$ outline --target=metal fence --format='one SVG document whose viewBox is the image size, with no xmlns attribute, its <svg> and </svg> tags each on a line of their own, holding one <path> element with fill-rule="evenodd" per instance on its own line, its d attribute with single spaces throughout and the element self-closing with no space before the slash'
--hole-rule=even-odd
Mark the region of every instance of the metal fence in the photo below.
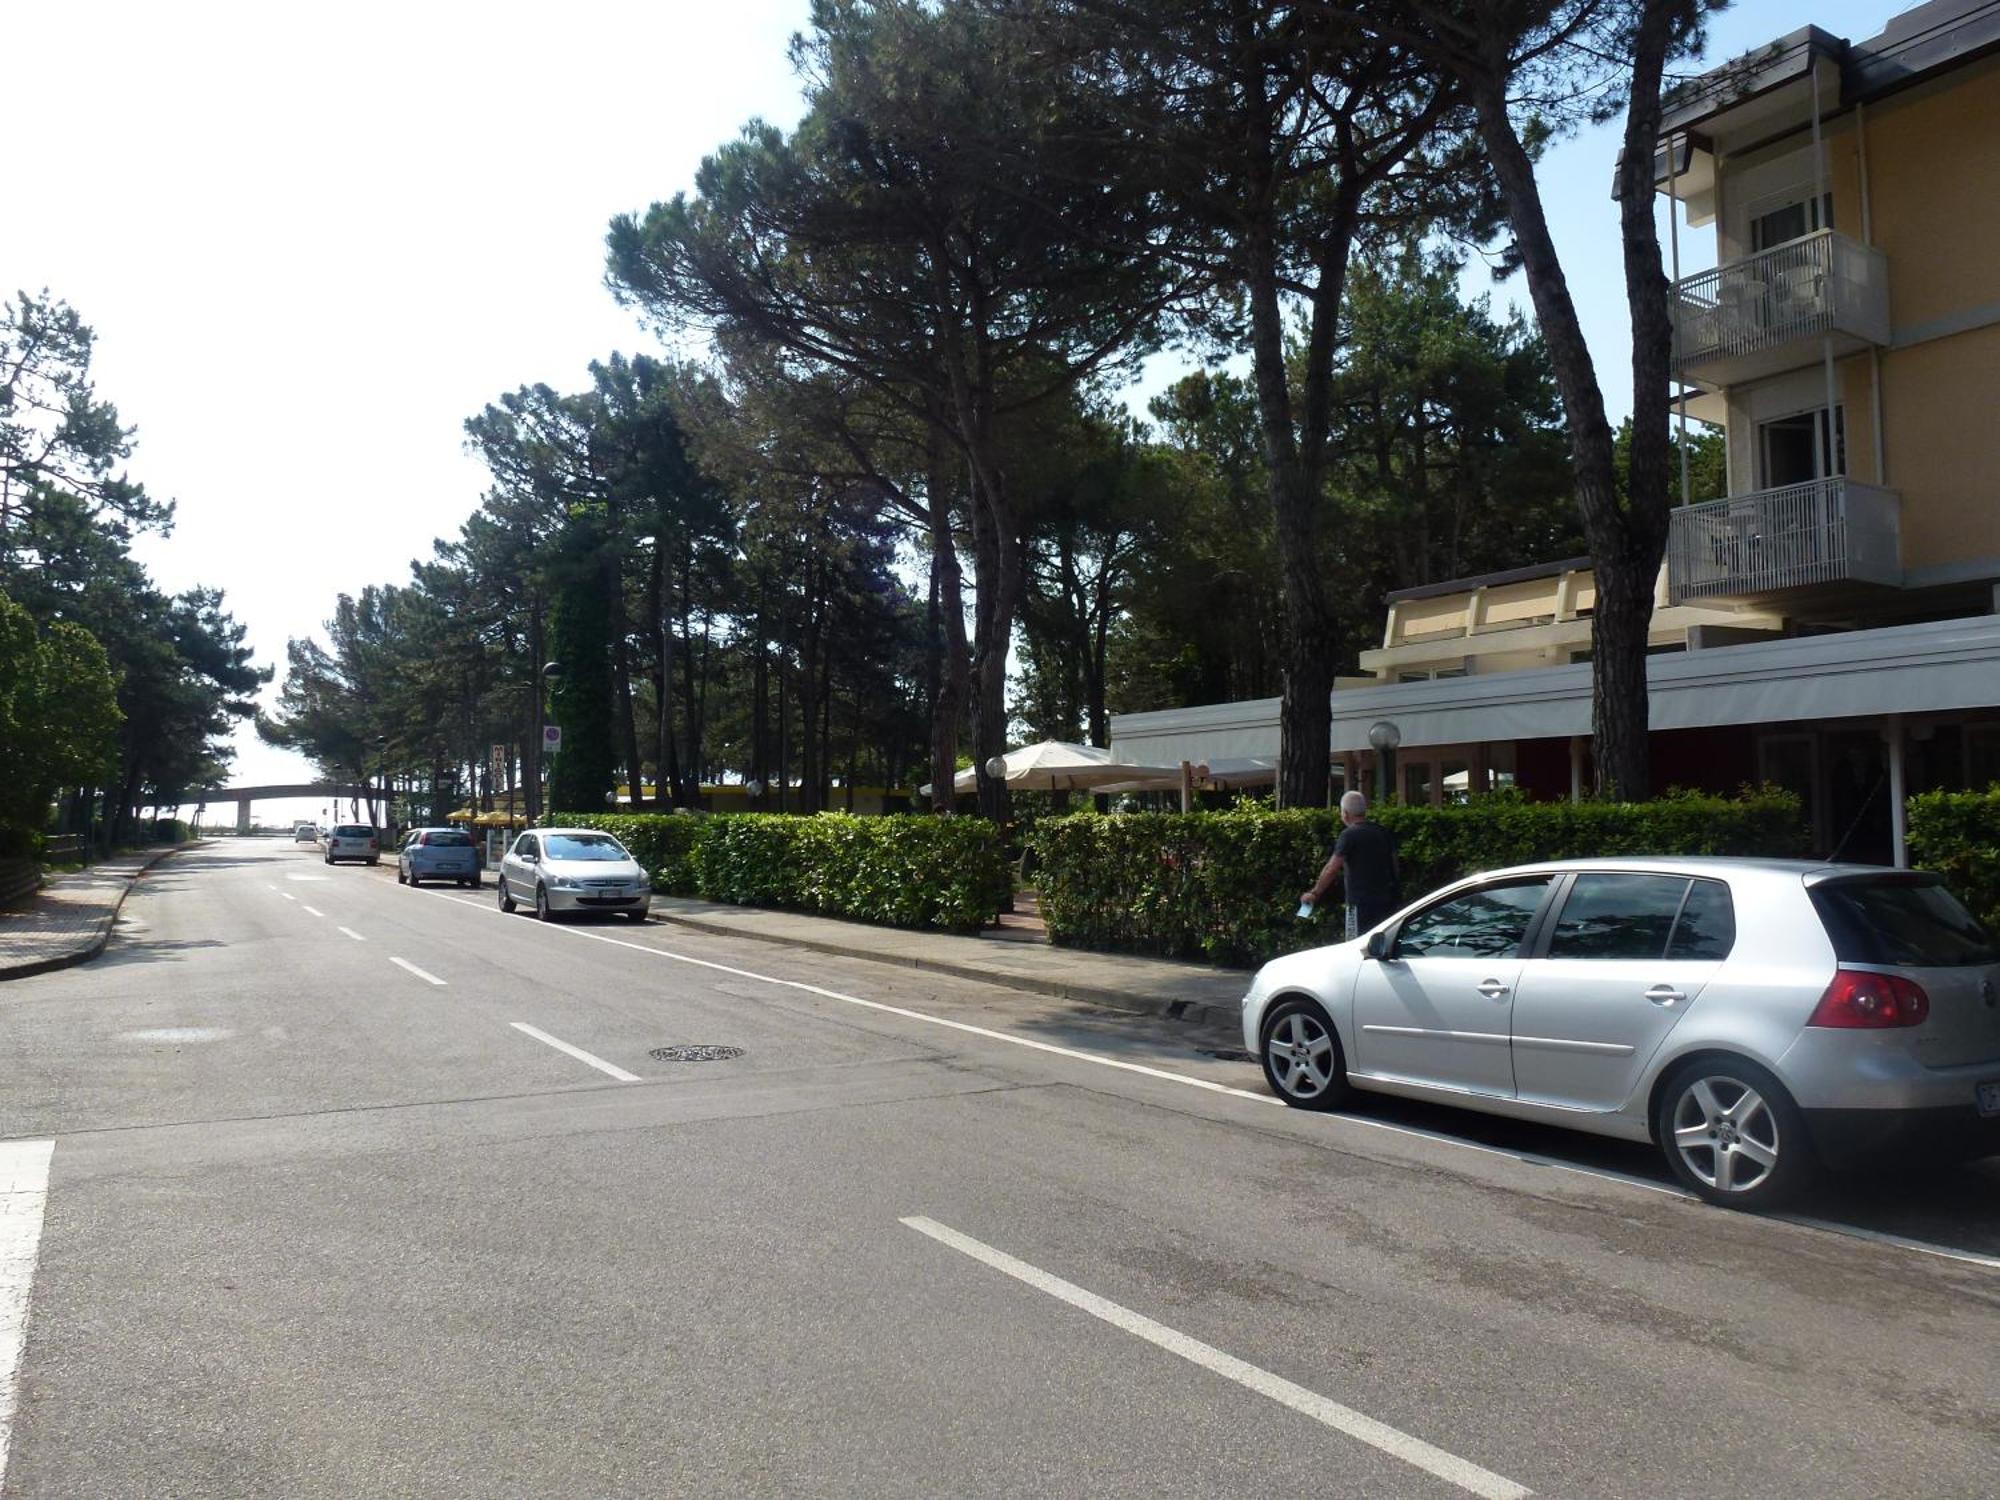
<svg viewBox="0 0 2000 1500">
<path fill-rule="evenodd" d="M 1886 274 L 1882 254 L 1829 229 L 1682 279 L 1673 291 L 1677 367 L 1746 355 L 1793 339 L 1815 337 L 1848 326 L 1879 340 L 1876 302 L 1885 302 Z"/>
<path fill-rule="evenodd" d="M 1676 509 L 1671 518 L 1668 546 L 1668 593 L 1674 602 L 1710 597 L 1751 595 L 1845 580 L 1894 584 L 1900 577 L 1898 498 L 1895 493 L 1839 476 Z"/>
</svg>

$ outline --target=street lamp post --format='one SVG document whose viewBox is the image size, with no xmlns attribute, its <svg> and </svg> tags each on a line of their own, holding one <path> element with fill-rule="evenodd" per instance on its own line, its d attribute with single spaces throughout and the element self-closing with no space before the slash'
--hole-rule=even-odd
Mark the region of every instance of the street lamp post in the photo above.
<svg viewBox="0 0 2000 1500">
<path fill-rule="evenodd" d="M 564 665 L 557 661 L 549 661 L 541 667 L 540 678 L 545 685 L 545 692 L 538 695 L 552 707 L 553 697 L 565 673 Z M 545 811 L 552 811 L 554 787 L 553 774 L 557 750 L 546 748 L 546 727 L 538 724 L 537 731 L 541 736 L 544 747 L 542 758 L 545 764 L 547 780 L 546 798 L 543 805 Z"/>
<path fill-rule="evenodd" d="M 1368 731 L 1368 742 L 1376 752 L 1377 762 L 1376 802 L 1386 803 L 1394 786 L 1394 752 L 1400 744 L 1400 729 L 1393 721 L 1381 720 L 1371 725 Z"/>
<path fill-rule="evenodd" d="M 382 803 L 380 820 L 376 823 L 378 828 L 386 828 L 389 816 L 389 792 L 386 774 L 386 754 L 387 738 L 383 735 L 378 735 L 375 742 L 378 750 L 378 782 L 380 786 Z M 371 809 L 371 821 L 375 817 L 373 809 Z"/>
</svg>

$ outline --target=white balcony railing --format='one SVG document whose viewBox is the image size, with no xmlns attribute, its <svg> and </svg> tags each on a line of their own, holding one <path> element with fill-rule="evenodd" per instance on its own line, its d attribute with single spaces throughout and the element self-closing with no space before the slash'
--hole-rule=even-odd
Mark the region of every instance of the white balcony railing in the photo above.
<svg viewBox="0 0 2000 1500">
<path fill-rule="evenodd" d="M 1882 253 L 1828 229 L 1683 279 L 1675 286 L 1672 304 L 1676 336 L 1675 372 L 1722 384 L 1781 369 L 1783 351 L 1824 335 L 1840 335 L 1845 347 L 1888 342 L 1887 268 Z"/>
<path fill-rule="evenodd" d="M 1674 604 L 1696 599 L 1759 595 L 1815 585 L 1853 581 L 1897 586 L 1901 580 L 1898 494 L 1841 476 L 1682 507 L 1672 512 L 1667 553 L 1669 597 Z"/>
</svg>

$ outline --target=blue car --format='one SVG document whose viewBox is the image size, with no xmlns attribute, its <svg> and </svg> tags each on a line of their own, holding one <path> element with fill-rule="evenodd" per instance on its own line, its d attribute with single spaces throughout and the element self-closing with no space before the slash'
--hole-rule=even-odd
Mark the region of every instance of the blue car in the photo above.
<svg viewBox="0 0 2000 1500">
<path fill-rule="evenodd" d="M 399 882 L 414 887 L 427 880 L 452 880 L 463 886 L 477 888 L 481 885 L 479 853 L 472 837 L 465 831 L 453 828 L 421 828 L 410 831 L 399 847 L 397 877 Z"/>
</svg>

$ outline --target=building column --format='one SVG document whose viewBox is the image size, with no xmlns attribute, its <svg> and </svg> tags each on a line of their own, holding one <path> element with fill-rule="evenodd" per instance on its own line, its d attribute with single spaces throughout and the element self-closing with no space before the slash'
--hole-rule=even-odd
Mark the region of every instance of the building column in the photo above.
<svg viewBox="0 0 2000 1500">
<path fill-rule="evenodd" d="M 1905 740 L 1903 720 L 1901 714 L 1891 714 L 1885 717 L 1884 733 L 1887 741 L 1892 852 L 1892 863 L 1897 869 L 1908 868 L 1906 794 Z"/>
<path fill-rule="evenodd" d="M 238 835 L 248 835 L 251 830 L 251 801 L 247 798 L 238 798 L 237 803 L 237 813 L 236 826 Z"/>
</svg>

